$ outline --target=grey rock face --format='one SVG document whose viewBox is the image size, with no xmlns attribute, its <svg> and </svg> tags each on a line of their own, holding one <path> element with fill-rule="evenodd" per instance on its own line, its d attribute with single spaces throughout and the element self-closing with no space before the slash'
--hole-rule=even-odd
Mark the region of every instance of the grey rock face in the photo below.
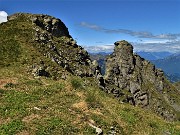
<svg viewBox="0 0 180 135">
<path fill-rule="evenodd" d="M 153 110 L 164 117 L 165 118 L 169 120 L 175 119 L 175 112 L 171 111 L 175 108 L 167 107 L 165 106 L 169 106 L 168 102 L 164 102 L 163 95 L 163 91 L 164 93 L 166 88 L 167 88 L 171 89 L 170 84 L 166 83 L 163 73 L 163 71 L 159 69 L 156 69 L 154 65 L 149 62 L 150 61 L 145 60 L 136 54 L 133 54 L 133 46 L 125 40 L 121 41 L 115 42 L 115 46 L 114 51 L 111 55 L 107 57 L 106 62 L 106 70 L 104 78 L 105 82 L 105 89 L 108 93 L 112 93 L 114 96 L 119 98 L 122 102 L 127 102 L 136 106 L 139 106 L 152 109 Z M 159 109 L 156 104 L 159 104 L 159 107 L 163 107 L 165 109 L 161 109 L 161 111 L 156 111 Z M 160 100 L 156 100 L 154 103 L 154 99 L 158 99 Z"/>
<path fill-rule="evenodd" d="M 32 71 L 31 71 L 34 76 L 34 77 L 43 76 L 48 77 L 51 75 L 46 71 L 46 67 L 45 69 L 44 65 L 40 64 L 42 65 L 34 65 L 29 69 L 32 69 Z"/>
<path fill-rule="evenodd" d="M 32 19 L 34 23 L 43 29 L 48 31 L 48 32 L 52 33 L 52 35 L 57 37 L 64 36 L 70 37 L 67 27 L 64 24 L 60 19 L 57 19 L 53 17 L 49 16 L 35 16 L 35 18 L 38 18 L 36 19 L 35 20 L 33 15 L 31 18 L 31 21 Z"/>
</svg>

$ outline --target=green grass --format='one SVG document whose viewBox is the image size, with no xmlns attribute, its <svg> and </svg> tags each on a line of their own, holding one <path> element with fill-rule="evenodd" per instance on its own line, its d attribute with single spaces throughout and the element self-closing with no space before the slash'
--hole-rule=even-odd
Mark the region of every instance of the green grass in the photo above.
<svg viewBox="0 0 180 135">
<path fill-rule="evenodd" d="M 137 118 L 139 117 L 137 116 L 138 114 L 134 112 L 133 111 L 133 110 L 128 108 L 124 108 L 124 110 L 123 108 L 121 112 L 120 110 L 120 115 L 124 121 L 125 120 L 129 125 L 133 125 L 139 120 Z"/>
<path fill-rule="evenodd" d="M 103 108 L 103 107 L 102 103 L 98 100 L 96 95 L 94 94 L 97 94 L 93 92 L 89 92 L 85 100 L 87 103 L 89 108 L 95 108 L 93 109 L 99 108 Z"/>
<path fill-rule="evenodd" d="M 71 84 L 74 89 L 78 89 L 82 88 L 82 83 L 80 79 L 78 78 L 72 78 L 71 80 Z"/>
<path fill-rule="evenodd" d="M 41 123 L 38 123 L 37 130 L 36 134 L 40 135 L 44 135 L 59 134 L 64 134 L 69 135 L 76 134 L 78 131 L 78 129 L 69 124 L 68 121 L 60 119 L 61 118 L 53 117 L 49 117 L 51 118 L 40 120 L 42 121 L 38 121 Z M 39 122 L 37 121 L 33 123 Z"/>
<path fill-rule="evenodd" d="M 11 39 L 7 41 L 1 40 L 0 43 L 0 57 L 1 61 L 0 62 L 0 66 L 7 66 L 11 63 L 13 62 L 17 62 L 18 58 L 19 57 L 21 53 L 20 49 L 20 45 L 16 40 L 12 39 Z"/>
<path fill-rule="evenodd" d="M 96 85 L 88 86 L 84 86 L 84 79 L 77 77 L 72 78 L 79 81 L 84 87 L 73 87 L 71 81 L 72 77 L 70 75 L 68 81 L 61 80 L 57 81 L 50 79 L 43 78 L 36 79 L 24 77 L 25 79 L 19 78 L 14 88 L 9 87 L 0 89 L 0 120 L 4 121 L 0 126 L 0 134 L 12 134 L 19 133 L 25 131 L 32 135 L 39 134 L 37 135 L 54 134 L 83 134 L 88 135 L 95 134 L 95 130 L 86 123 L 90 120 L 93 120 L 95 125 L 103 129 L 104 133 L 108 133 L 111 129 L 109 128 L 112 126 L 114 127 L 117 133 L 126 135 L 135 134 L 161 134 L 164 132 L 169 132 L 176 135 L 180 134 L 180 128 L 178 122 L 174 123 L 170 123 L 165 121 L 151 112 L 142 109 L 137 107 L 133 107 L 127 104 L 120 104 L 119 101 L 107 94 L 97 88 Z M 82 101 L 86 102 L 88 106 L 87 110 L 81 110 L 81 108 L 74 108 L 73 104 L 81 102 Z M 86 84 L 88 81 L 92 83 L 92 79 L 86 79 Z M 82 96 L 78 96 L 78 93 L 82 93 Z M 40 110 L 34 109 L 34 107 L 40 108 Z M 25 122 L 24 119 L 28 119 Z"/>
<path fill-rule="evenodd" d="M 13 135 L 23 130 L 25 127 L 24 123 L 20 120 L 14 120 L 6 124 L 0 125 L 0 135 Z"/>
<path fill-rule="evenodd" d="M 0 100 L 1 104 L 2 103 L 4 104 L 0 106 L 0 115 L 6 117 L 14 118 L 16 116 L 18 118 L 22 118 L 22 117 L 27 115 L 28 113 L 28 108 L 27 103 L 32 102 L 37 102 L 39 98 L 38 96 L 24 93 L 25 92 L 19 92 L 15 90 L 7 90 L 6 92 L 5 90 Z"/>
</svg>

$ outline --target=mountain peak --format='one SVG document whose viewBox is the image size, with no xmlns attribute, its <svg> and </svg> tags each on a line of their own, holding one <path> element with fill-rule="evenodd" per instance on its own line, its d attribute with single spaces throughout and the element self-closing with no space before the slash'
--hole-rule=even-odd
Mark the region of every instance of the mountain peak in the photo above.
<svg viewBox="0 0 180 135">
<path fill-rule="evenodd" d="M 115 47 L 114 51 L 111 55 L 107 57 L 106 62 L 106 69 L 104 78 L 106 86 L 105 90 L 117 97 L 123 102 L 127 102 L 136 106 L 142 106 L 140 107 L 150 108 L 167 119 L 170 120 L 176 119 L 176 111 L 173 112 L 172 110 L 176 110 L 172 104 L 169 110 L 167 107 L 173 98 L 178 101 L 178 97 L 172 93 L 176 91 L 166 79 L 162 70 L 156 69 L 154 65 L 148 61 L 142 58 L 138 55 L 133 53 L 133 46 L 125 40 L 121 41 L 115 42 Z"/>
<path fill-rule="evenodd" d="M 19 64 L 23 63 L 25 65 L 29 67 L 29 71 L 34 75 L 41 76 L 47 75 L 53 77 L 51 76 L 62 77 L 65 70 L 74 75 L 83 76 L 93 76 L 95 68 L 91 61 L 87 52 L 82 47 L 77 45 L 76 41 L 69 35 L 68 29 L 63 22 L 59 19 L 48 15 L 38 14 L 21 13 L 17 13 L 8 17 L 8 22 L 1 25 L 2 29 L 1 38 L 3 39 L 3 36 L 8 35 L 6 38 L 8 40 L 2 40 L 1 48 L 2 52 L 1 58 L 3 59 L 0 63 L 2 66 L 11 65 L 15 62 L 19 62 Z M 17 53 L 15 53 L 14 50 L 20 51 Z M 21 55 L 17 55 L 21 53 Z"/>
<path fill-rule="evenodd" d="M 125 54 L 126 53 L 130 54 L 128 53 L 133 53 L 133 46 L 128 42 L 124 40 L 120 40 L 122 41 L 118 41 L 114 43 L 115 47 L 114 49 L 116 53 L 117 52 L 124 53 Z"/>
<path fill-rule="evenodd" d="M 42 14 L 38 14 L 22 13 L 15 13 L 15 14 L 8 16 L 8 21 L 19 20 L 30 22 L 32 22 L 32 24 L 34 24 L 51 33 L 53 36 L 60 37 L 62 36 L 71 37 L 69 34 L 68 28 L 65 25 L 60 19 L 47 15 Z"/>
<path fill-rule="evenodd" d="M 125 40 L 120 40 L 122 41 L 117 41 L 113 44 L 116 46 L 124 46 L 124 45 L 128 46 L 132 46 L 129 42 Z"/>
</svg>

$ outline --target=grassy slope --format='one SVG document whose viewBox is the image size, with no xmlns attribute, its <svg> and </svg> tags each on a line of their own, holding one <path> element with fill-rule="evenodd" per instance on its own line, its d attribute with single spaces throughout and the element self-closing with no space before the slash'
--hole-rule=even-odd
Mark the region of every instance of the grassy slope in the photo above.
<svg viewBox="0 0 180 135">
<path fill-rule="evenodd" d="M 15 68 L 10 67 L 6 68 L 1 68 L 0 71 L 1 75 L 0 80 L 0 134 L 38 134 L 84 134 L 86 135 L 95 134 L 95 130 L 88 125 L 89 121 L 98 127 L 100 127 L 107 134 L 111 126 L 115 127 L 116 133 L 125 135 L 132 134 L 155 134 L 153 135 L 161 134 L 168 132 L 172 133 L 173 135 L 180 134 L 180 123 L 169 123 L 165 121 L 151 112 L 137 107 L 133 107 L 127 104 L 121 104 L 115 99 L 97 88 L 94 82 L 90 78 L 85 80 L 74 76 L 69 76 L 67 80 L 61 80 L 57 81 L 43 77 L 39 78 L 34 78 L 18 71 L 24 71 L 26 68 Z"/>
</svg>

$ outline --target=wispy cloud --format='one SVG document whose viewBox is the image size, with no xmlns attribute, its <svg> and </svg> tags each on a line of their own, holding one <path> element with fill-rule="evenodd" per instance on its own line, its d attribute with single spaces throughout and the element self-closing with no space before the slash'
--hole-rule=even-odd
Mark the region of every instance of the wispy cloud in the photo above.
<svg viewBox="0 0 180 135">
<path fill-rule="evenodd" d="M 166 34 L 154 35 L 153 33 L 146 31 L 136 31 L 125 29 L 110 29 L 102 27 L 98 25 L 92 24 L 86 22 L 82 22 L 81 21 L 80 26 L 88 28 L 93 30 L 102 32 L 107 33 L 120 33 L 129 35 L 134 37 L 143 38 L 161 39 L 174 40 L 175 40 L 179 38 L 180 38 L 180 33 L 174 34 Z"/>
<path fill-rule="evenodd" d="M 114 47 L 114 45 L 100 45 L 98 46 L 84 46 L 84 47 L 88 52 L 93 53 L 97 53 L 102 52 L 111 53 L 113 51 Z"/>
<path fill-rule="evenodd" d="M 138 52 L 142 51 L 147 52 L 167 52 L 176 53 L 180 52 L 180 41 L 164 42 L 158 42 L 150 41 L 151 40 L 144 42 L 139 43 L 141 42 L 131 42 L 131 44 L 132 44 L 134 48 L 134 52 Z M 110 53 L 108 52 L 113 52 L 114 46 L 115 45 L 97 45 L 99 46 L 95 45 L 97 46 L 84 46 L 84 47 L 88 52 L 92 53 L 105 52 Z"/>
<path fill-rule="evenodd" d="M 102 41 L 98 41 L 95 43 L 101 44 L 105 42 Z"/>
<path fill-rule="evenodd" d="M 8 21 L 7 20 L 7 18 L 8 14 L 4 11 L 0 11 L 0 23 Z"/>
<path fill-rule="evenodd" d="M 101 31 L 103 29 L 101 27 L 97 25 L 91 24 L 85 22 L 81 22 L 80 24 L 81 26 L 89 28 L 94 30 Z"/>
<path fill-rule="evenodd" d="M 176 53 L 180 52 L 180 41 L 174 41 L 160 42 L 146 41 L 148 42 L 144 42 L 140 43 L 139 42 L 135 43 L 132 43 L 134 47 L 134 51 L 136 52 L 140 51 L 151 52 L 164 52 L 162 51 L 167 52 Z"/>
</svg>

